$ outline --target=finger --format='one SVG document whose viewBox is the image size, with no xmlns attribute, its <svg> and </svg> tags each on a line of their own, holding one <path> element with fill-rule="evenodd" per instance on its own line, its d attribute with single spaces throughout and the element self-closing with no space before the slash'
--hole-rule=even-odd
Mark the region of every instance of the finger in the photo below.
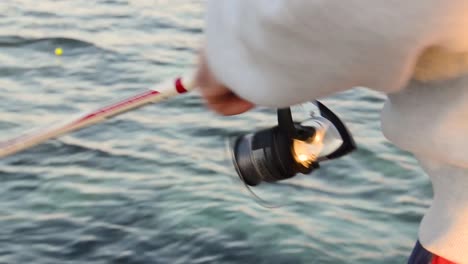
<svg viewBox="0 0 468 264">
<path fill-rule="evenodd" d="M 207 64 L 205 58 L 203 54 L 200 54 L 199 58 L 198 67 L 197 69 L 195 78 L 198 85 L 199 89 L 203 91 L 210 87 L 214 87 L 220 84 L 216 81 Z"/>
<path fill-rule="evenodd" d="M 253 104 L 239 97 L 228 88 L 218 81 L 210 69 L 206 61 L 206 58 L 203 53 L 200 53 L 198 67 L 196 75 L 196 79 L 199 90 L 204 99 L 207 106 L 214 111 L 223 115 L 234 115 L 246 112 L 254 107 Z"/>
<path fill-rule="evenodd" d="M 220 96 L 226 94 L 230 92 L 230 90 L 220 82 L 216 78 L 209 67 L 203 54 L 200 54 L 199 59 L 198 68 L 196 74 L 196 80 L 199 90 L 204 97 L 213 97 Z"/>
<path fill-rule="evenodd" d="M 240 114 L 246 112 L 250 110 L 254 107 L 254 104 L 241 98 L 231 92 L 230 94 L 224 95 L 223 97 L 219 97 L 215 99 L 207 100 L 207 104 L 209 108 L 218 113 L 226 116 L 230 116 Z"/>
</svg>

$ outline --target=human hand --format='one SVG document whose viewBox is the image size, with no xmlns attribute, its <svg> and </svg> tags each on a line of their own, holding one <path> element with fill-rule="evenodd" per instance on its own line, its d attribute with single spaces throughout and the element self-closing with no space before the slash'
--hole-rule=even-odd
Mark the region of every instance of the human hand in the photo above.
<svg viewBox="0 0 468 264">
<path fill-rule="evenodd" d="M 227 116 L 235 115 L 243 113 L 253 108 L 254 104 L 238 96 L 227 87 L 217 80 L 207 64 L 205 55 L 202 52 L 199 57 L 199 62 L 196 77 L 196 81 L 202 96 L 204 99 L 207 106 L 212 110 L 220 114 Z"/>
</svg>

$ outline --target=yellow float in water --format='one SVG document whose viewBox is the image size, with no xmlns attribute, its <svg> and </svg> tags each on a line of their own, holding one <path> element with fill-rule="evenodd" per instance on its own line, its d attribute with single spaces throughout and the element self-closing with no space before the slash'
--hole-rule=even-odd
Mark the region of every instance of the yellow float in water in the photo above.
<svg viewBox="0 0 468 264">
<path fill-rule="evenodd" d="M 56 48 L 55 50 L 55 54 L 56 56 L 60 56 L 64 53 L 63 52 L 62 48 Z"/>
</svg>

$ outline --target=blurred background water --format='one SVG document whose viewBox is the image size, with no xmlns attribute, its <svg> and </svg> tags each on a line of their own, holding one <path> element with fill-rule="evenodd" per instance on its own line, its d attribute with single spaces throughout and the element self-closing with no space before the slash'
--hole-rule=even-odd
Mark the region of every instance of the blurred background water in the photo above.
<svg viewBox="0 0 468 264">
<path fill-rule="evenodd" d="M 416 238 L 418 223 L 429 204 L 432 191 L 428 180 L 412 157 L 389 144 L 380 133 L 379 113 L 385 96 L 365 89 L 357 89 L 323 100 L 347 122 L 357 140 L 359 150 L 348 157 L 322 166 L 322 170 L 274 188 L 276 194 L 293 193 L 287 205 L 276 209 L 265 209 L 228 178 L 232 171 L 225 159 L 224 138 L 233 133 L 244 133 L 275 124 L 275 112 L 270 109 L 259 109 L 240 116 L 226 118 L 217 116 L 206 110 L 196 93 L 130 113 L 97 126 L 55 140 L 0 162 L 0 263 L 351 263 L 405 263 Z M 0 8 L 0 139 L 5 139 L 30 128 L 63 120 L 75 113 L 89 110 L 148 88 L 162 80 L 184 72 L 193 67 L 195 55 L 202 37 L 204 4 L 202 0 L 1 0 Z M 56 47 L 64 48 L 64 56 L 53 55 Z"/>
</svg>

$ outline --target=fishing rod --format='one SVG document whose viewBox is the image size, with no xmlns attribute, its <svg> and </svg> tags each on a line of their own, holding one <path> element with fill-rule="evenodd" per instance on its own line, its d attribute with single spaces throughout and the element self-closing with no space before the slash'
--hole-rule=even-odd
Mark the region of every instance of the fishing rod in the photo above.
<svg viewBox="0 0 468 264">
<path fill-rule="evenodd" d="M 319 168 L 319 162 L 340 158 L 355 150 L 356 146 L 351 134 L 345 125 L 336 114 L 319 101 L 311 101 L 299 105 L 303 112 L 302 120 L 295 120 L 291 107 L 277 109 L 278 125 L 233 138 L 229 142 L 230 157 L 239 178 L 247 188 L 253 187 L 263 183 L 275 183 L 292 178 L 298 174 L 308 174 Z M 187 76 L 163 82 L 154 88 L 89 112 L 82 114 L 63 123 L 50 126 L 27 133 L 2 142 L 0 142 L 0 158 L 4 158 L 37 145 L 51 139 L 94 125 L 121 114 L 137 109 L 146 105 L 163 101 L 191 91 L 197 86 L 192 74 Z"/>
<path fill-rule="evenodd" d="M 184 94 L 194 89 L 196 85 L 192 75 L 186 76 L 166 81 L 159 84 L 154 88 L 127 98 L 86 113 L 81 114 L 62 123 L 49 126 L 41 129 L 37 129 L 5 141 L 0 141 L 0 158 L 4 158 L 35 146 L 44 142 L 61 136 L 102 122 L 119 115 L 142 107 L 149 104 L 155 103 Z"/>
</svg>

